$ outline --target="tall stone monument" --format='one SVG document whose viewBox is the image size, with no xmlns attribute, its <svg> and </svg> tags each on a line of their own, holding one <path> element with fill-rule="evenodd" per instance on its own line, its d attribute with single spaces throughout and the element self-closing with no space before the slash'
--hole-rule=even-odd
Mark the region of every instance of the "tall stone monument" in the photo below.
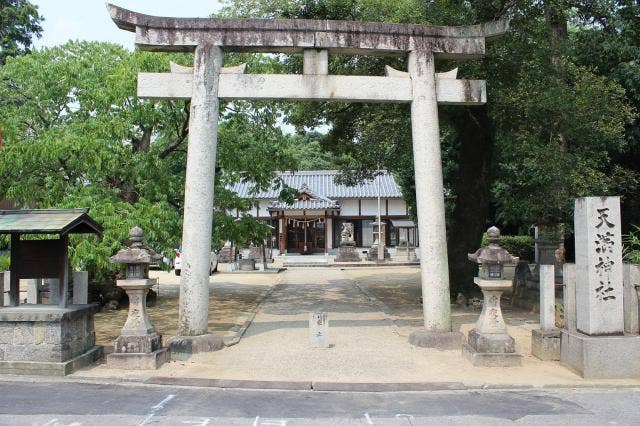
<svg viewBox="0 0 640 426">
<path fill-rule="evenodd" d="M 640 377 L 640 336 L 624 336 L 622 241 L 619 197 L 587 197 L 575 199 L 574 224 L 576 265 L 576 331 L 563 329 L 561 339 L 561 362 L 586 378 L 617 378 Z"/>
</svg>

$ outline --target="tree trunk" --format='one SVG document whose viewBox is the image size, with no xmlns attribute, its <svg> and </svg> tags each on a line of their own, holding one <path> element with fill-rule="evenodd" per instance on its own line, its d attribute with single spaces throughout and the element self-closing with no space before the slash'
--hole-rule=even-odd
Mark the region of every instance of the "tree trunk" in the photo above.
<svg viewBox="0 0 640 426">
<path fill-rule="evenodd" d="M 448 240 L 448 252 L 451 294 L 454 298 L 458 293 L 469 294 L 477 291 L 473 278 L 477 273 L 477 266 L 468 260 L 467 254 L 475 251 L 480 247 L 482 236 L 488 225 L 487 220 L 490 213 L 490 175 L 493 147 L 493 129 L 487 114 L 487 106 L 470 108 L 458 108 L 451 110 L 451 123 L 457 131 L 460 144 L 458 177 L 453 184 L 455 206 L 449 221 Z"/>
</svg>

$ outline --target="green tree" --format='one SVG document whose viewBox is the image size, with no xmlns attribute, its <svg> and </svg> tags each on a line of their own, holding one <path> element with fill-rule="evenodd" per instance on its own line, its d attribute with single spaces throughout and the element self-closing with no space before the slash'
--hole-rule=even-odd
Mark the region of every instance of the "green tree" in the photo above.
<svg viewBox="0 0 640 426">
<path fill-rule="evenodd" d="M 31 47 L 33 38 L 40 37 L 42 30 L 41 23 L 43 19 L 38 13 L 37 7 L 26 0 L 0 0 L 0 66 L 4 64 L 7 57 L 29 52 Z"/>
<path fill-rule="evenodd" d="M 43 208 L 52 207 L 90 207 L 90 214 L 105 227 L 104 240 L 97 242 L 90 238 L 73 239 L 72 261 L 103 278 L 116 270 L 107 259 L 125 242 L 130 227 L 137 225 L 144 229 L 146 240 L 161 252 L 180 246 L 189 110 L 188 101 L 149 101 L 136 98 L 136 78 L 138 71 L 165 72 L 169 70 L 169 61 L 191 64 L 191 55 L 130 52 L 119 46 L 106 43 L 71 42 L 62 46 L 38 51 L 8 60 L 0 70 L 0 127 L 6 129 L 6 145 L 0 152 L 0 182 L 0 198 L 13 198 L 23 206 Z M 277 108 L 237 102 L 223 107 L 220 127 L 218 165 L 216 172 L 216 192 L 214 244 L 230 239 L 256 242 L 267 233 L 267 227 L 250 218 L 235 221 L 235 210 L 246 211 L 253 207 L 251 200 L 243 200 L 226 190 L 226 185 L 242 180 L 256 182 L 258 189 L 271 185 L 275 169 L 296 169 L 297 162 L 289 153 L 290 141 L 275 124 L 278 117 Z M 259 68 L 262 62 L 251 64 Z"/>
<path fill-rule="evenodd" d="M 508 17 L 512 20 L 509 33 L 489 46 L 486 59 L 480 61 L 440 62 L 440 71 L 458 67 L 460 78 L 482 78 L 487 80 L 489 103 L 484 107 L 440 107 L 445 185 L 450 199 L 448 206 L 449 260 L 453 294 L 473 288 L 471 277 L 475 270 L 465 257 L 480 245 L 483 230 L 493 221 L 516 229 L 534 224 L 555 224 L 571 221 L 571 201 L 575 196 L 612 193 L 622 179 L 619 173 L 611 173 L 613 157 L 624 148 L 624 133 L 634 116 L 620 84 L 606 75 L 600 75 L 578 61 L 573 50 L 574 37 L 568 37 L 569 31 L 579 33 L 592 27 L 592 18 L 596 12 L 619 13 L 618 5 L 613 2 L 562 1 L 426 2 L 407 0 L 392 3 L 373 0 L 306 0 L 271 2 L 256 0 L 235 0 L 225 12 L 239 16 L 362 20 L 447 25 L 466 25 Z M 299 105 L 291 109 L 289 120 L 300 128 L 326 122 L 332 127 L 322 145 L 334 153 L 347 182 L 369 177 L 382 166 L 397 174 L 409 204 L 415 201 L 408 107 L 400 105 L 316 103 Z M 403 59 L 332 55 L 329 72 L 382 75 L 385 65 L 406 70 Z M 300 58 L 295 56 L 284 59 L 291 71 L 300 70 Z"/>
<path fill-rule="evenodd" d="M 636 111 L 640 111 L 640 36 L 640 4 L 632 0 L 621 0 L 619 1 L 597 1 L 592 3 L 589 15 L 584 18 L 588 25 L 571 34 L 572 44 L 572 53 L 576 58 L 577 63 L 590 69 L 595 73 L 613 79 L 624 88 L 626 98 Z M 622 195 L 623 232 L 627 233 L 634 229 L 634 225 L 640 224 L 640 124 L 636 121 L 626 125 L 626 143 L 621 150 L 613 153 L 611 160 L 613 174 L 616 178 L 615 190 L 617 194 Z"/>
<path fill-rule="evenodd" d="M 316 131 L 312 131 L 301 134 L 290 135 L 291 141 L 291 155 L 298 159 L 298 170 L 331 170 L 336 168 L 337 163 L 332 152 L 323 149 L 322 142 L 324 135 Z"/>
</svg>

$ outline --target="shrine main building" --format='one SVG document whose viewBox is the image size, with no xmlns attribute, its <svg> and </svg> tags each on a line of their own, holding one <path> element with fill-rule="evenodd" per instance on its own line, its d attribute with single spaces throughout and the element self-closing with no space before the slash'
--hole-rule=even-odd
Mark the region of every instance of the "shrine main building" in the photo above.
<svg viewBox="0 0 640 426">
<path fill-rule="evenodd" d="M 272 227 L 272 244 L 283 253 L 328 253 L 339 245 L 341 225 L 344 221 L 353 223 L 355 240 L 358 247 L 370 247 L 374 241 L 375 223 L 378 212 L 378 195 L 380 199 L 380 212 L 383 223 L 386 223 L 386 246 L 394 247 L 404 240 L 416 247 L 418 242 L 417 228 L 411 219 L 400 189 L 392 174 L 385 172 L 373 179 L 351 186 L 335 182 L 339 172 L 334 170 L 310 170 L 312 171 L 278 172 L 278 177 L 288 186 L 297 190 L 297 198 L 289 204 L 279 200 L 280 189 L 272 189 L 253 193 L 253 185 L 249 183 L 238 183 L 229 188 L 241 197 L 255 200 L 255 208 L 247 213 L 269 223 Z"/>
</svg>

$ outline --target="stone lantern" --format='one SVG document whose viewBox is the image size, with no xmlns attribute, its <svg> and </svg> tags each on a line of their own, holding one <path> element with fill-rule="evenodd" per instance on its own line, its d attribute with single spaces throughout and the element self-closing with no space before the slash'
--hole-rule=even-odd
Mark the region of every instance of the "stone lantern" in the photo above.
<svg viewBox="0 0 640 426">
<path fill-rule="evenodd" d="M 143 232 L 141 228 L 135 227 L 130 230 L 130 247 L 122 250 L 110 258 L 112 262 L 126 265 L 125 279 L 117 280 L 117 286 L 121 288 L 126 292 L 129 299 L 129 308 L 128 317 L 121 332 L 115 343 L 115 352 L 107 356 L 107 365 L 111 368 L 136 369 L 155 369 L 169 359 L 168 349 L 162 347 L 162 337 L 154 328 L 146 312 L 146 297 L 150 288 L 157 283 L 157 279 L 149 279 L 148 274 L 149 264 L 153 261 L 159 260 L 163 257 L 151 249 L 143 245 Z"/>
<path fill-rule="evenodd" d="M 475 253 L 467 255 L 470 260 L 479 264 L 479 274 L 473 281 L 481 288 L 484 297 L 483 308 L 474 328 L 468 333 L 468 343 L 463 346 L 463 353 L 475 366 L 519 366 L 521 362 L 521 355 L 515 353 L 515 340 L 508 334 L 501 310 L 500 301 L 502 293 L 511 288 L 514 272 L 519 258 L 513 256 L 506 250 L 499 245 L 500 237 L 500 230 L 494 226 L 487 230 L 489 245 L 479 249 Z"/>
</svg>

